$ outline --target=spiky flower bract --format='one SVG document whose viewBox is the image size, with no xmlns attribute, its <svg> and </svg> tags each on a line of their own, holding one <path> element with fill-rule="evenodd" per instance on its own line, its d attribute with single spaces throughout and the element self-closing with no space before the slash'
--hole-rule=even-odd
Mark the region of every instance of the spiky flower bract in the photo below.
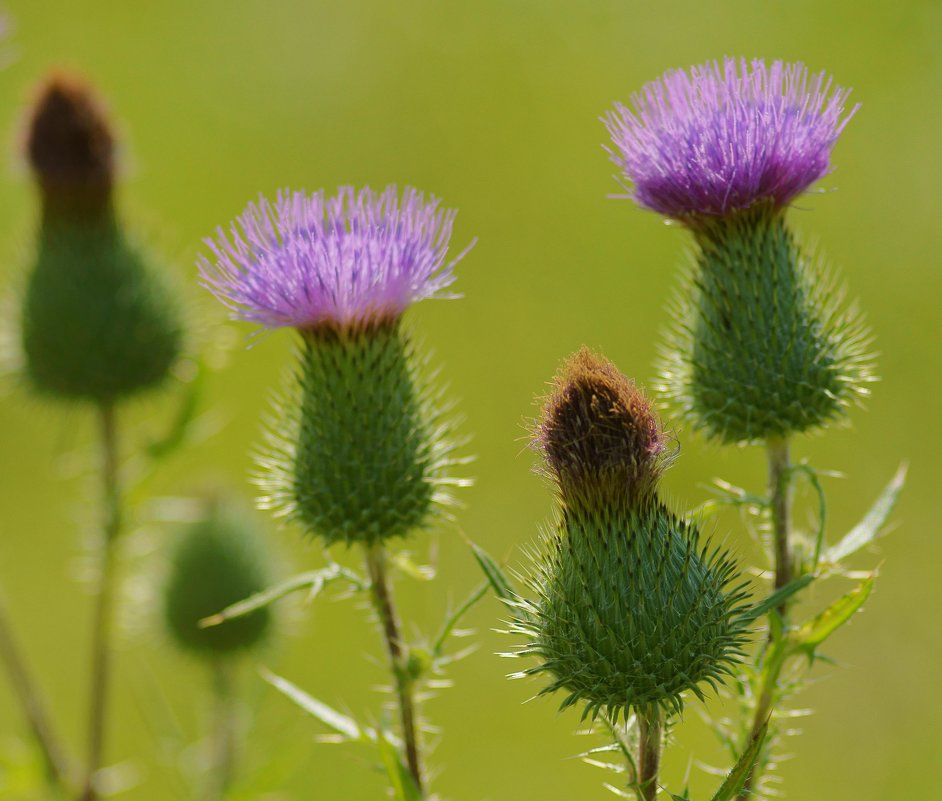
<svg viewBox="0 0 942 801">
<path fill-rule="evenodd" d="M 204 284 L 239 317 L 270 328 L 292 326 L 302 335 L 295 389 L 279 411 L 272 437 L 274 447 L 263 461 L 266 503 L 299 521 L 307 532 L 326 541 L 373 545 L 426 525 L 448 497 L 444 485 L 457 483 L 447 475 L 453 444 L 433 392 L 426 388 L 401 319 L 409 303 L 438 296 L 455 280 L 446 258 L 454 213 L 410 188 L 400 197 L 393 186 L 380 193 L 343 187 L 336 197 L 283 192 L 274 206 L 264 200 L 250 206 L 226 235 L 221 229 L 209 244 L 215 258 L 200 261 Z"/>
<path fill-rule="evenodd" d="M 770 215 L 759 207 L 708 224 L 697 231 L 696 262 L 674 310 L 674 323 L 661 361 L 661 390 L 676 413 L 711 438 L 728 444 L 758 441 L 812 431 L 844 416 L 848 407 L 867 395 L 872 372 L 868 330 L 856 309 L 844 310 L 842 294 L 820 265 L 802 253 L 781 215 Z"/>
<path fill-rule="evenodd" d="M 698 528 L 675 515 L 657 498 L 657 484 L 665 440 L 643 394 L 608 361 L 583 349 L 560 372 L 537 429 L 537 446 L 547 459 L 547 471 L 557 487 L 559 507 L 555 526 L 545 533 L 541 550 L 534 555 L 528 583 L 536 598 L 523 602 L 514 629 L 530 639 L 522 652 L 537 657 L 539 664 L 526 673 L 550 675 L 551 681 L 543 692 L 565 691 L 563 707 L 583 703 L 585 715 L 594 716 L 601 711 L 616 719 L 632 710 L 680 710 L 685 691 L 701 695 L 701 683 L 716 685 L 738 660 L 746 636 L 742 616 L 744 595 L 736 565 L 724 551 L 702 544 Z"/>
<path fill-rule="evenodd" d="M 113 195 L 114 177 L 113 137 L 102 108 L 87 86 L 73 77 L 55 76 L 43 86 L 33 107 L 27 141 L 28 157 L 41 194 L 42 214 L 34 263 L 27 285 L 22 316 L 22 342 L 27 374 L 37 391 L 64 399 L 82 399 L 108 403 L 156 386 L 166 379 L 182 345 L 182 327 L 178 308 L 160 272 L 148 256 L 128 235 L 115 214 Z"/>
<path fill-rule="evenodd" d="M 261 534 L 246 517 L 213 503 L 205 518 L 188 529 L 176 544 L 164 593 L 164 613 L 169 632 L 179 647 L 200 655 L 218 657 L 252 648 L 263 640 L 271 627 L 271 613 L 267 607 L 211 627 L 200 627 L 200 621 L 266 588 L 270 582 L 268 557 L 263 548 Z"/>
<path fill-rule="evenodd" d="M 609 154 L 633 187 L 630 193 L 641 206 L 680 220 L 708 216 L 723 216 L 765 200 L 780 209 L 829 172 L 831 149 L 856 108 L 844 113 L 849 90 L 836 87 L 824 72 L 811 76 L 804 64 L 775 61 L 769 67 L 764 61 L 726 58 L 721 66 L 717 61 L 666 73 L 633 96 L 633 110 L 619 103 L 604 118 L 614 145 Z"/>
</svg>

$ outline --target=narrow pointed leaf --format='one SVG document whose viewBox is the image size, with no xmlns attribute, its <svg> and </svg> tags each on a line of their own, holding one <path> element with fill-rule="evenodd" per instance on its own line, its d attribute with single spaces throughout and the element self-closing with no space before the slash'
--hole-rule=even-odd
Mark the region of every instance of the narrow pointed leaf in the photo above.
<svg viewBox="0 0 942 801">
<path fill-rule="evenodd" d="M 790 582 L 778 590 L 772 593 L 762 601 L 743 614 L 741 619 L 745 622 L 755 620 L 778 606 L 784 601 L 807 586 L 814 580 L 815 576 L 811 574 L 807 574 Z"/>
<path fill-rule="evenodd" d="M 375 732 L 367 728 L 362 728 L 350 717 L 339 712 L 326 704 L 311 696 L 289 681 L 265 669 L 260 669 L 261 678 L 292 701 L 303 710 L 320 721 L 333 731 L 349 741 L 362 742 L 374 741 L 376 737 Z"/>
<path fill-rule="evenodd" d="M 739 794 L 752 771 L 760 755 L 762 746 L 765 740 L 768 728 L 767 722 L 755 735 L 717 792 L 713 797 L 711 801 L 729 801 Z"/>
<path fill-rule="evenodd" d="M 220 612 L 199 621 L 199 627 L 206 628 L 217 625 L 229 620 L 247 615 L 261 608 L 266 607 L 290 594 L 300 590 L 309 590 L 309 596 L 313 597 L 320 593 L 331 581 L 342 578 L 357 586 L 362 584 L 362 580 L 351 571 L 333 563 L 325 568 L 296 575 L 274 586 L 228 606 Z"/>
<path fill-rule="evenodd" d="M 452 633 L 462 617 L 484 597 L 491 585 L 489 580 L 478 587 L 456 610 L 447 617 L 432 647 L 432 653 L 435 658 L 442 655 L 448 638 Z"/>
<path fill-rule="evenodd" d="M 824 555 L 824 561 L 830 564 L 836 564 L 870 544 L 880 533 L 893 509 L 905 482 L 907 470 L 906 463 L 900 465 L 894 476 L 862 520 L 836 544 L 827 550 Z"/>
<path fill-rule="evenodd" d="M 825 610 L 803 625 L 791 635 L 794 652 L 806 652 L 810 656 L 814 656 L 814 650 L 834 632 L 848 621 L 860 608 L 872 591 L 874 580 L 871 576 L 853 590 L 839 598 Z"/>
<path fill-rule="evenodd" d="M 513 601 L 516 595 L 509 579 L 494 559 L 482 548 L 472 541 L 468 540 L 470 547 L 475 558 L 498 597 L 503 601 Z"/>
<path fill-rule="evenodd" d="M 393 792 L 393 798 L 397 801 L 422 801 L 422 796 L 411 774 L 403 762 L 399 752 L 384 728 L 380 727 L 377 740 L 380 756 Z"/>
</svg>

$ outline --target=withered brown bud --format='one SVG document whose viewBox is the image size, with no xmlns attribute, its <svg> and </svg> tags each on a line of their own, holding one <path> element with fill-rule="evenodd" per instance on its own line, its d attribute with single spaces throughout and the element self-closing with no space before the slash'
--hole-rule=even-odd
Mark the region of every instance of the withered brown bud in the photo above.
<svg viewBox="0 0 942 801">
<path fill-rule="evenodd" d="M 545 403 L 535 433 L 535 444 L 545 457 L 548 469 L 564 491 L 571 485 L 610 486 L 636 496 L 654 488 L 662 467 L 667 444 L 651 404 L 638 387 L 621 373 L 611 362 L 584 347 L 565 362 L 555 377 L 553 389 Z"/>
<path fill-rule="evenodd" d="M 93 216 L 109 211 L 111 204 L 111 193 L 114 177 L 114 138 L 104 111 L 88 85 L 74 76 L 57 74 L 50 77 L 39 90 L 30 114 L 26 145 L 27 155 L 41 190 L 45 214 L 72 216 Z"/>
</svg>

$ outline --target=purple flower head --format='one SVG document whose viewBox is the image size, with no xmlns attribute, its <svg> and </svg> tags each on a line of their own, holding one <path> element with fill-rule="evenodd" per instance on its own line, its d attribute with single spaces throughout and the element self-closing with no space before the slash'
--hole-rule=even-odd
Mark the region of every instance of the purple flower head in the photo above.
<svg viewBox="0 0 942 801">
<path fill-rule="evenodd" d="M 199 270 L 202 282 L 221 302 L 233 309 L 234 317 L 270 328 L 286 326 L 307 329 L 323 325 L 346 327 L 400 316 L 410 303 L 430 297 L 455 297 L 442 292 L 454 281 L 453 267 L 468 249 L 449 262 L 445 261 L 456 210 L 442 210 L 436 197 L 428 200 L 416 189 L 406 188 L 401 198 L 393 185 L 378 194 L 368 188 L 342 187 L 334 198 L 323 193 L 281 192 L 274 206 L 264 198 L 250 205 L 226 233 L 221 227 L 206 243 L 214 258 L 200 257 Z"/>
<path fill-rule="evenodd" d="M 639 205 L 675 219 L 695 216 L 722 216 L 765 199 L 781 208 L 829 171 L 831 149 L 857 107 L 844 114 L 848 90 L 836 87 L 824 72 L 811 76 L 804 64 L 775 61 L 770 67 L 760 60 L 726 58 L 722 65 L 715 62 L 666 73 L 632 96 L 633 110 L 619 104 L 603 118 L 615 147 L 607 152 L 633 185 L 632 196 Z"/>
</svg>

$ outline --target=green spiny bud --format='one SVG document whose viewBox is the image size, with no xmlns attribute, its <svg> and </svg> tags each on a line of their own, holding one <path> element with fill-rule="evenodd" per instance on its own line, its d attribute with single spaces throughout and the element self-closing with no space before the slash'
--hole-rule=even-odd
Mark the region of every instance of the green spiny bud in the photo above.
<svg viewBox="0 0 942 801">
<path fill-rule="evenodd" d="M 537 598 L 523 603 L 514 629 L 530 638 L 522 653 L 535 655 L 541 663 L 526 673 L 549 673 L 552 682 L 542 692 L 565 691 L 563 708 L 581 702 L 590 717 L 602 711 L 614 717 L 657 706 L 678 711 L 685 690 L 701 696 L 700 683 L 715 685 L 739 658 L 745 635 L 742 619 L 743 590 L 734 561 L 723 551 L 701 545 L 698 527 L 672 514 L 655 496 L 663 438 L 645 396 L 607 361 L 584 350 L 574 356 L 562 370 L 537 431 L 538 444 L 546 459 L 550 475 L 557 481 L 560 506 L 557 525 L 544 535 L 542 551 L 534 555 L 529 583 Z"/>
<path fill-rule="evenodd" d="M 26 146 L 42 199 L 42 219 L 37 241 L 35 260 L 27 285 L 22 318 L 22 342 L 27 373 L 37 391 L 64 398 L 109 402 L 158 385 L 166 378 L 181 348 L 182 330 L 177 307 L 150 256 L 130 240 L 114 215 L 112 200 L 113 171 L 112 138 L 108 123 L 88 89 L 73 79 L 53 78 L 42 89 L 33 112 Z"/>
<path fill-rule="evenodd" d="M 373 544 L 405 534 L 428 523 L 438 504 L 450 500 L 443 487 L 453 445 L 447 439 L 448 429 L 417 377 L 410 345 L 397 319 L 382 319 L 361 325 L 345 326 L 323 325 L 302 331 L 303 339 L 297 412 L 287 412 L 289 427 L 276 436 L 276 452 L 265 481 L 270 491 L 269 502 L 300 522 L 306 530 L 330 544 L 337 542 Z"/>
<path fill-rule="evenodd" d="M 228 606 L 266 588 L 269 582 L 267 556 L 262 547 L 259 533 L 247 518 L 221 509 L 215 503 L 205 518 L 185 532 L 177 544 L 164 594 L 165 618 L 170 634 L 181 649 L 208 656 L 223 655 L 252 648 L 264 638 L 270 628 L 271 618 L 269 610 L 264 608 L 215 626 L 200 628 L 199 621 L 219 612 Z"/>
<path fill-rule="evenodd" d="M 705 220 L 694 229 L 698 245 L 697 258 L 689 288 L 691 299 L 681 303 L 662 371 L 663 389 L 680 414 L 708 436 L 726 443 L 763 440 L 816 429 L 844 415 L 850 402 L 867 394 L 865 385 L 870 379 L 867 331 L 856 314 L 840 310 L 840 295 L 823 279 L 820 269 L 803 255 L 785 224 L 784 213 L 762 204 L 737 214 Z"/>
</svg>

